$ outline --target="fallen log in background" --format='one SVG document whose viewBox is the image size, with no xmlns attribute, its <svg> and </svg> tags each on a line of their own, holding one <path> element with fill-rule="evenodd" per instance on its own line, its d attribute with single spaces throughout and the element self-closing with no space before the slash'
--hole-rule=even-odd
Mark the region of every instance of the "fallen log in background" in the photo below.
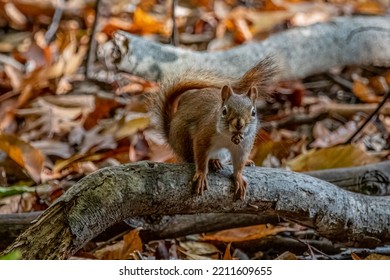
<svg viewBox="0 0 390 280">
<path fill-rule="evenodd" d="M 257 62 L 268 55 L 274 56 L 278 62 L 280 70 L 280 79 L 291 79 L 304 78 L 310 75 L 323 72 L 335 66 L 358 65 L 390 66 L 390 17 L 363 16 L 355 17 L 339 17 L 327 22 L 299 28 L 295 28 L 273 35 L 263 41 L 250 43 L 224 51 L 206 52 L 197 52 L 182 48 L 161 44 L 121 31 L 117 32 L 112 40 L 101 47 L 98 52 L 98 56 L 109 68 L 113 68 L 143 77 L 148 80 L 158 80 L 171 73 L 190 66 L 211 69 L 216 69 L 219 73 L 231 76 L 240 76 Z"/>
<path fill-rule="evenodd" d="M 45 211 L 43 215 L 12 244 L 3 253 L 19 249 L 24 259 L 62 259 L 70 257 L 87 242 L 109 227 L 129 217 L 145 215 L 169 215 L 203 213 L 237 213 L 258 215 L 267 218 L 281 217 L 313 228 L 321 235 L 333 241 L 337 241 L 356 246 L 375 245 L 389 241 L 390 208 L 389 197 L 373 197 L 345 191 L 331 184 L 306 175 L 277 169 L 259 168 L 246 168 L 244 174 L 249 180 L 246 199 L 242 201 L 234 199 L 234 188 L 230 180 L 231 168 L 226 166 L 221 172 L 209 174 L 210 189 L 202 196 L 195 195 L 192 188 L 193 164 L 174 165 L 146 162 L 138 163 L 106 168 L 96 171 L 78 182 Z"/>
</svg>

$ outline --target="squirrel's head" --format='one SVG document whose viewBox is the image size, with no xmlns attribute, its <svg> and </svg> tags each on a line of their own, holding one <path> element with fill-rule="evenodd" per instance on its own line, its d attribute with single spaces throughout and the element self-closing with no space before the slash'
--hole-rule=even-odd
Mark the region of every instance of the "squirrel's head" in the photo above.
<svg viewBox="0 0 390 280">
<path fill-rule="evenodd" d="M 256 87 L 251 87 L 246 94 L 236 94 L 230 86 L 225 85 L 221 90 L 222 104 L 220 111 L 220 118 L 219 129 L 222 133 L 229 134 L 233 143 L 238 144 L 245 138 L 245 136 L 252 133 L 256 133 L 257 121 L 257 117 L 255 103 L 258 93 Z"/>
</svg>

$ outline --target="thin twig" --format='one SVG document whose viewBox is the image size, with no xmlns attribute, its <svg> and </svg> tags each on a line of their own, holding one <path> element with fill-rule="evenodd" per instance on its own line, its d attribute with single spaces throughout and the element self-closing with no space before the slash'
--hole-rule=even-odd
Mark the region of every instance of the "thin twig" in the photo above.
<svg viewBox="0 0 390 280">
<path fill-rule="evenodd" d="M 337 75 L 329 74 L 328 75 L 332 80 L 346 88 L 351 90 L 353 87 L 353 83 Z"/>
<path fill-rule="evenodd" d="M 97 42 L 95 39 L 96 30 L 97 28 L 97 24 L 100 14 L 101 2 L 100 0 L 96 0 L 95 5 L 95 17 L 93 23 L 92 29 L 89 42 L 88 54 L 86 66 L 85 71 L 85 76 L 89 79 L 91 79 L 92 65 L 95 59 L 96 54 Z"/>
<path fill-rule="evenodd" d="M 6 100 L 19 94 L 21 92 L 18 90 L 12 90 L 6 93 L 1 95 L 0 98 L 0 103 Z"/>
<path fill-rule="evenodd" d="M 328 257 L 326 258 L 332 259 L 332 257 L 318 249 L 304 241 L 303 242 L 300 238 L 296 238 L 292 237 L 292 238 L 301 243 L 307 246 L 308 246 L 308 248 L 311 254 L 312 258 L 315 258 L 316 260 L 316 257 L 313 252 L 314 251 L 315 251 L 323 256 Z"/>
<path fill-rule="evenodd" d="M 178 31 L 176 23 L 175 12 L 175 8 L 177 5 L 177 0 L 172 0 L 171 10 L 172 24 L 172 30 L 170 42 L 173 46 L 178 46 L 179 44 Z"/>
<path fill-rule="evenodd" d="M 53 40 L 57 31 L 63 14 L 64 8 L 64 0 L 57 0 L 56 6 L 52 21 L 45 35 L 45 41 L 48 46 Z"/>
<path fill-rule="evenodd" d="M 24 70 L 24 65 L 19 62 L 10 56 L 6 55 L 0 53 L 0 63 L 6 64 L 11 66 L 18 70 L 18 71 L 23 72 Z"/>
<path fill-rule="evenodd" d="M 365 121 L 355 132 L 345 143 L 345 144 L 349 144 L 352 143 L 353 140 L 363 129 L 371 120 L 373 117 L 377 115 L 377 114 L 384 105 L 389 97 L 390 95 L 390 90 L 388 90 L 388 91 L 381 101 L 378 105 L 376 109 L 371 113 Z"/>
</svg>

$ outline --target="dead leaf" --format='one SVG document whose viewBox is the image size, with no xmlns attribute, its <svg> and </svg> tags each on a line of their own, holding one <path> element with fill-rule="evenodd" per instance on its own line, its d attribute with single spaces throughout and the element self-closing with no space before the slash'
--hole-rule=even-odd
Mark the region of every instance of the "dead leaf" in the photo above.
<svg viewBox="0 0 390 280">
<path fill-rule="evenodd" d="M 188 259 L 198 260 L 213 259 L 218 259 L 221 252 L 213 245 L 209 243 L 193 241 L 188 241 L 184 242 L 180 242 L 179 251 L 187 256 Z"/>
<path fill-rule="evenodd" d="M 364 259 L 365 260 L 390 260 L 390 256 L 384 255 L 374 253 L 372 254 L 371 254 Z"/>
<path fill-rule="evenodd" d="M 278 256 L 275 260 L 298 260 L 297 256 L 294 254 L 288 251 L 285 251 L 285 252 Z"/>
<path fill-rule="evenodd" d="M 374 94 L 373 90 L 365 83 L 360 80 L 355 80 L 353 84 L 353 92 L 357 98 L 358 97 L 362 102 L 371 103 L 375 103 L 380 102 L 382 98 Z"/>
<path fill-rule="evenodd" d="M 355 6 L 356 13 L 366 14 L 375 15 L 381 15 L 386 13 L 386 10 L 384 6 L 382 5 L 377 1 L 357 1 L 357 2 Z"/>
<path fill-rule="evenodd" d="M 298 156 L 287 163 L 290 169 L 294 171 L 301 172 L 315 170 L 320 170 L 333 168 L 337 168 L 357 166 L 378 162 L 380 160 L 373 156 L 368 154 L 364 151 L 357 145 L 342 145 L 333 147 L 320 149 L 312 149 L 305 153 Z"/>
<path fill-rule="evenodd" d="M 120 123 L 118 129 L 115 133 L 115 140 L 119 140 L 132 135 L 136 133 L 137 131 L 142 130 L 149 126 L 150 120 L 149 116 L 147 114 L 143 114 L 139 113 L 141 114 L 127 115 L 123 122 Z"/>
<path fill-rule="evenodd" d="M 319 121 L 314 126 L 313 131 L 313 135 L 315 139 L 310 145 L 310 147 L 317 148 L 323 148 L 345 143 L 348 138 L 356 131 L 357 127 L 356 122 L 350 121 L 339 127 L 335 131 L 331 132 L 324 126 L 323 122 Z"/>
<path fill-rule="evenodd" d="M 287 231 L 292 231 L 297 230 L 290 227 L 283 226 L 261 225 L 254 225 L 256 226 L 251 226 L 220 231 L 202 236 L 201 240 L 206 241 L 234 242 L 239 242 L 257 239 L 263 238 L 270 235 L 274 235 L 280 232 Z"/>
<path fill-rule="evenodd" d="M 41 179 L 41 174 L 43 167 L 44 158 L 40 150 L 36 149 L 28 143 L 18 138 L 17 136 L 8 134 L 2 134 L 0 137 L 0 149 L 2 150 L 21 167 L 26 169 L 28 173 L 35 182 L 39 182 Z"/>
<path fill-rule="evenodd" d="M 122 254 L 125 258 L 130 256 L 129 255 L 129 254 L 134 252 L 135 251 L 143 252 L 143 246 L 142 241 L 139 235 L 140 229 L 141 228 L 137 228 L 133 230 L 132 230 L 127 234 L 123 236 L 124 244 Z"/>
<path fill-rule="evenodd" d="M 230 252 L 231 248 L 231 243 L 230 241 L 226 247 L 225 252 L 222 259 L 225 260 L 233 260 L 233 257 L 232 257 Z"/>
<path fill-rule="evenodd" d="M 94 255 L 99 259 L 104 260 L 126 260 L 131 258 L 131 254 L 135 251 L 142 252 L 142 242 L 139 236 L 139 230 L 141 229 L 137 228 L 124 235 L 123 240 L 122 240 L 111 245 L 108 245 L 101 249 L 96 251 Z"/>
</svg>

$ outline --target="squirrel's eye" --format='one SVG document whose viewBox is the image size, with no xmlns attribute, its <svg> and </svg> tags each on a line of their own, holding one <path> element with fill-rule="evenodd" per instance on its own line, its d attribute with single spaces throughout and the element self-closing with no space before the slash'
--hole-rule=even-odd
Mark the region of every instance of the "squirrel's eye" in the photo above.
<svg viewBox="0 0 390 280">
<path fill-rule="evenodd" d="M 222 115 L 225 116 L 227 115 L 227 108 L 225 107 L 223 107 L 222 111 Z"/>
<path fill-rule="evenodd" d="M 256 110 L 253 106 L 251 114 L 253 118 L 254 117 L 256 116 Z"/>
</svg>

